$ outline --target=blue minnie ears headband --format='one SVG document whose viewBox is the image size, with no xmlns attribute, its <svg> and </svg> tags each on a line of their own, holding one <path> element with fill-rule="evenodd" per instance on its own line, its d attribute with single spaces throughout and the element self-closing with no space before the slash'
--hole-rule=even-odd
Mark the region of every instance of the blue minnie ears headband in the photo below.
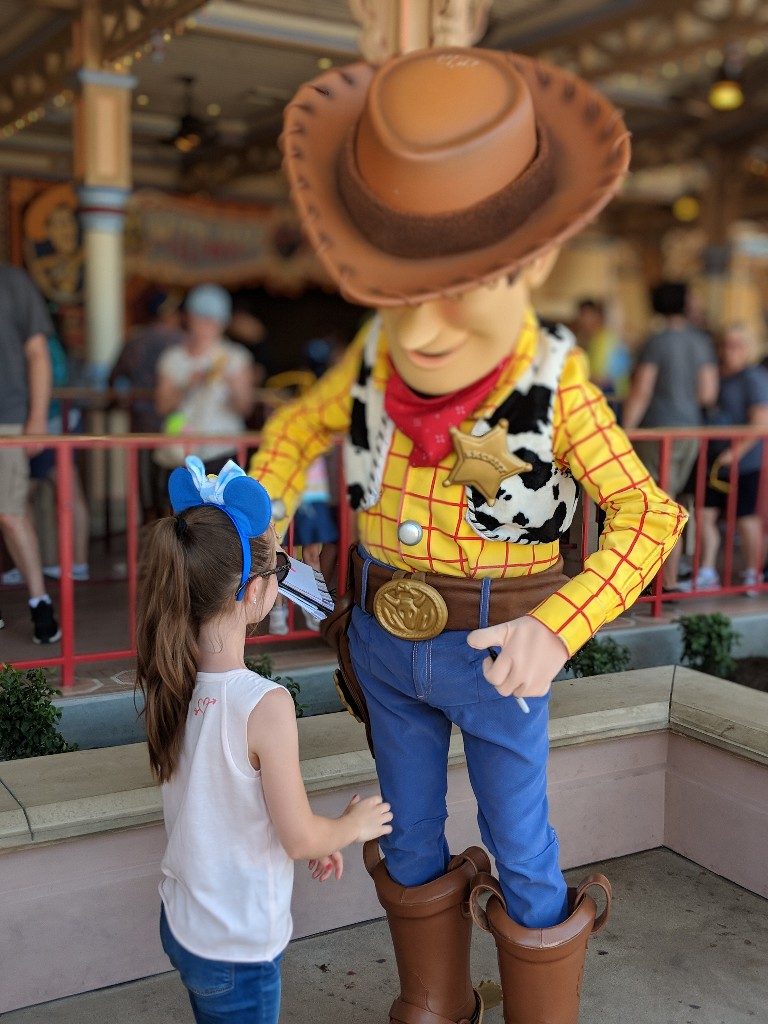
<svg viewBox="0 0 768 1024">
<path fill-rule="evenodd" d="M 197 456 L 188 456 L 185 461 L 185 466 L 174 469 L 170 476 L 168 487 L 172 510 L 177 515 L 191 508 L 207 505 L 219 507 L 234 525 L 241 543 L 243 562 L 240 584 L 235 598 L 242 601 L 244 587 L 250 576 L 251 566 L 250 539 L 262 535 L 270 524 L 272 517 L 271 500 L 265 488 L 256 480 L 250 477 L 232 460 L 228 461 L 218 475 L 206 475 L 202 461 Z"/>
</svg>

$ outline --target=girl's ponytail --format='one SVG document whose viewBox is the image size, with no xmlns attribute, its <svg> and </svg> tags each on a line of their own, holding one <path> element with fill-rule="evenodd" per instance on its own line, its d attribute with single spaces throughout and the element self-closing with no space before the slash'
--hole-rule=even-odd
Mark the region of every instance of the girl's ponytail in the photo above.
<svg viewBox="0 0 768 1024">
<path fill-rule="evenodd" d="M 144 695 L 144 713 L 151 768 L 161 783 L 169 780 L 178 762 L 189 703 L 195 683 L 198 656 L 197 635 L 199 626 L 193 620 L 187 563 L 190 527 L 182 516 L 162 519 L 153 527 L 143 562 L 140 578 L 142 597 L 137 608 L 137 668 L 136 683 Z"/>
<path fill-rule="evenodd" d="M 234 602 L 242 572 L 242 550 L 236 530 L 227 516 L 214 506 L 203 505 L 157 522 L 150 531 L 140 570 L 137 606 L 137 662 L 136 685 L 144 697 L 144 713 L 151 768 L 161 783 L 168 781 L 176 768 L 181 753 L 189 704 L 196 680 L 198 657 L 198 638 L 201 625 L 222 613 L 230 602 Z M 274 562 L 274 536 L 270 528 L 263 536 L 250 540 L 253 572 L 270 568 Z"/>
</svg>

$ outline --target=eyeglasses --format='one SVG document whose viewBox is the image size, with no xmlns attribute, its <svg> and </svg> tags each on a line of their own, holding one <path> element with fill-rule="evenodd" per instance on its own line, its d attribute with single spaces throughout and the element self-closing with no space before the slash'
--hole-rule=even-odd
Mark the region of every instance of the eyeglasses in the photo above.
<svg viewBox="0 0 768 1024">
<path fill-rule="evenodd" d="M 279 585 L 283 583 L 287 577 L 290 571 L 290 562 L 288 556 L 282 551 L 278 551 L 276 555 L 276 564 L 274 568 L 252 574 L 251 579 L 256 578 L 267 578 L 274 574 Z"/>
</svg>

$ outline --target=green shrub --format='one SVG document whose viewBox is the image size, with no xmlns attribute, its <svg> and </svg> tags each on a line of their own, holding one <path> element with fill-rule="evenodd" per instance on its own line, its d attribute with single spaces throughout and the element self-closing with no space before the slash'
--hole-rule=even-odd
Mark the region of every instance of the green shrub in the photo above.
<svg viewBox="0 0 768 1024">
<path fill-rule="evenodd" d="M 267 654 L 261 654 L 255 657 L 245 656 L 245 664 L 248 669 L 266 678 L 273 680 L 286 688 L 293 698 L 297 718 L 303 717 L 304 710 L 298 699 L 300 692 L 300 684 L 290 677 L 273 676 L 273 665 L 272 658 Z"/>
<path fill-rule="evenodd" d="M 20 671 L 7 664 L 0 666 L 0 759 L 10 760 L 72 751 L 78 748 L 67 744 L 57 729 L 57 724 L 61 716 L 61 710 L 52 704 L 52 699 L 61 693 L 50 685 L 42 669 Z"/>
<path fill-rule="evenodd" d="M 576 677 L 583 677 L 625 671 L 630 663 L 630 653 L 626 647 L 618 645 L 615 641 L 608 639 L 602 641 L 592 638 L 566 663 L 566 669 L 571 669 Z"/>
<path fill-rule="evenodd" d="M 684 664 L 699 671 L 724 678 L 730 678 L 735 670 L 736 664 L 732 654 L 733 644 L 738 639 L 740 634 L 734 630 L 730 619 L 721 613 L 687 616 L 676 620 L 681 630 L 683 651 L 682 659 Z"/>
</svg>

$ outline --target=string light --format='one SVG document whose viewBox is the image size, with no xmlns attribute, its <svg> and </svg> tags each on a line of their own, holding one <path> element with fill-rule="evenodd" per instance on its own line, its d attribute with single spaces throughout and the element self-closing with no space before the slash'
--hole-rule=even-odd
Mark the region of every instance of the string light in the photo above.
<svg viewBox="0 0 768 1024">
<path fill-rule="evenodd" d="M 744 93 L 740 82 L 743 60 L 739 53 L 726 51 L 722 64 L 719 69 L 709 90 L 708 97 L 708 102 L 713 109 L 719 112 L 733 111 L 741 107 L 744 102 Z"/>
<path fill-rule="evenodd" d="M 711 86 L 708 96 L 708 100 L 711 107 L 720 112 L 732 111 L 741 107 L 744 101 L 744 95 L 740 83 L 727 77 L 721 77 Z"/>
<path fill-rule="evenodd" d="M 684 223 L 689 223 L 697 219 L 700 213 L 700 202 L 695 196 L 685 195 L 679 197 L 673 204 L 672 208 L 673 216 L 678 220 Z"/>
<path fill-rule="evenodd" d="M 8 138 L 32 124 L 44 118 L 46 109 L 42 106 L 26 113 L 0 128 L 0 138 Z M 152 40 L 148 40 L 142 47 L 137 47 L 132 53 L 128 53 L 112 60 L 111 66 L 114 71 L 121 74 L 154 50 Z M 188 18 L 186 22 L 178 21 L 170 28 L 163 30 L 161 39 L 166 43 L 170 42 L 174 35 L 181 36 L 189 29 L 196 27 L 196 19 Z M 66 89 L 53 96 L 51 101 L 54 107 L 61 109 L 74 101 L 75 93 L 70 89 Z M 146 107 L 149 103 L 149 97 L 141 93 L 136 99 L 137 105 Z"/>
</svg>

